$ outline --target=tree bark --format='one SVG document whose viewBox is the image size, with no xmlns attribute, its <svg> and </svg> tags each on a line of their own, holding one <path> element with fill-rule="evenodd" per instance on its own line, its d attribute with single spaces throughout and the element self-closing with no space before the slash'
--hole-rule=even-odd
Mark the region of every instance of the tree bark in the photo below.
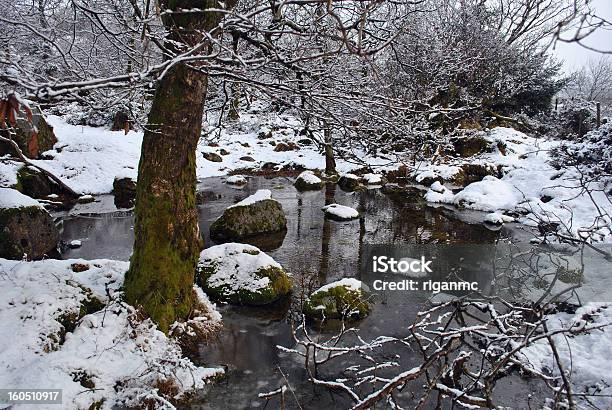
<svg viewBox="0 0 612 410">
<path fill-rule="evenodd" d="M 135 242 L 129 270 L 126 275 L 124 288 L 126 301 L 140 309 L 156 323 L 162 331 L 167 332 L 172 323 L 189 317 L 194 302 L 192 289 L 197 262 L 203 243 L 199 231 L 195 196 L 196 180 L 196 148 L 200 135 L 207 81 L 207 75 L 182 64 L 176 64 L 158 83 L 142 144 L 138 175 L 135 211 Z M 200 13 L 177 13 L 164 18 L 164 24 L 170 33 L 169 39 L 191 46 L 203 39 L 199 30 L 209 30 L 219 23 L 222 14 L 204 11 Z M 176 0 L 162 2 L 162 8 L 180 9 L 197 7 L 203 9 L 218 6 L 216 1 L 211 1 Z"/>
<path fill-rule="evenodd" d="M 333 151 L 333 141 L 330 126 L 325 121 L 324 128 L 324 132 L 325 154 L 325 163 L 326 161 L 325 174 L 328 175 L 333 175 L 337 174 L 336 168 L 336 164 Z"/>
</svg>

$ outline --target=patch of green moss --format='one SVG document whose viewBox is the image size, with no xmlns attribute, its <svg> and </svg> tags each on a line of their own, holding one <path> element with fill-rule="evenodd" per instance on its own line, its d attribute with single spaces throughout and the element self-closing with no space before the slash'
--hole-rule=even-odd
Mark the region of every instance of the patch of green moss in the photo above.
<svg viewBox="0 0 612 410">
<path fill-rule="evenodd" d="M 362 319 L 370 313 L 371 307 L 367 300 L 364 297 L 364 293 L 359 290 L 351 290 L 344 286 L 337 286 L 325 291 L 317 291 L 306 300 L 303 307 L 303 312 L 308 318 L 315 319 L 343 319 Z"/>
<path fill-rule="evenodd" d="M 324 182 L 322 181 L 318 183 L 308 183 L 299 177 L 295 182 L 294 185 L 296 189 L 300 191 L 319 190 L 324 187 Z"/>
</svg>

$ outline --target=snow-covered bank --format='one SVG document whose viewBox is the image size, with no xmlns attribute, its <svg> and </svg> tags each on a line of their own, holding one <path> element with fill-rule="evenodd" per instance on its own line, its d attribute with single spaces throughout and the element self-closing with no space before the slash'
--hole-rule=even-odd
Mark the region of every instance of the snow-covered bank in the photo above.
<svg viewBox="0 0 612 410">
<path fill-rule="evenodd" d="M 472 183 L 456 194 L 438 184 L 432 185 L 425 197 L 428 201 L 453 204 L 465 208 L 492 212 L 496 211 L 514 214 L 518 213 L 517 221 L 534 226 L 541 222 L 559 224 L 560 230 L 572 235 L 584 237 L 589 236 L 592 241 L 611 243 L 612 239 L 611 229 L 612 225 L 612 203 L 606 193 L 610 188 L 604 180 L 597 180 L 586 177 L 575 167 L 570 167 L 558 169 L 553 166 L 554 150 L 562 145 L 562 141 L 549 139 L 540 139 L 528 136 L 512 128 L 493 128 L 484 136 L 492 146 L 499 147 L 492 152 L 484 153 L 468 159 L 454 159 L 434 164 L 422 164 L 416 179 L 439 178 L 452 181 L 461 171 L 460 165 L 467 163 L 499 170 L 501 177 L 487 176 L 481 181 Z"/>
<path fill-rule="evenodd" d="M 612 330 L 609 325 L 612 324 L 612 303 L 600 304 L 591 303 L 578 309 L 574 314 L 562 313 L 550 315 L 547 321 L 548 330 L 550 334 L 563 330 L 568 330 L 567 334 L 559 334 L 552 336 L 563 368 L 571 382 L 576 399 L 586 406 L 582 394 L 586 394 L 592 408 L 609 408 L 612 404 L 612 336 Z M 546 339 L 542 339 L 521 350 L 520 358 L 536 371 L 559 376 L 559 369 L 552 352 L 550 344 Z M 600 330 L 582 331 L 585 327 L 592 328 L 608 325 Z"/>
<path fill-rule="evenodd" d="M 50 260 L 27 262 L 0 259 L 0 320 L 3 336 L 0 340 L 0 384 L 3 388 L 30 389 L 34 388 L 63 389 L 62 408 L 85 409 L 97 404 L 102 409 L 148 404 L 157 409 L 175 408 L 168 399 L 179 400 L 191 391 L 203 387 L 207 380 L 223 373 L 222 369 L 198 367 L 182 355 L 180 347 L 155 327 L 150 320 L 140 321 L 132 307 L 121 302 L 119 290 L 129 263 L 109 260 Z M 212 312 L 210 320 L 217 320 L 218 316 L 203 294 L 198 292 Z"/>
</svg>

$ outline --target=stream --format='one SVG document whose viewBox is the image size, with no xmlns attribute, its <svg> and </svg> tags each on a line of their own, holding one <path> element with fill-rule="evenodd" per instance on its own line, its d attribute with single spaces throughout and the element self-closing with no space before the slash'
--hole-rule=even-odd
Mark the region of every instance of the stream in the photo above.
<svg viewBox="0 0 612 410">
<path fill-rule="evenodd" d="M 421 192 L 415 186 L 401 189 L 369 189 L 358 192 L 345 192 L 333 185 L 319 191 L 301 193 L 294 189 L 290 178 L 251 177 L 246 187 L 238 188 L 225 184 L 221 178 L 207 178 L 198 184 L 200 227 L 207 247 L 214 244 L 209 237 L 209 226 L 227 207 L 260 189 L 271 189 L 273 198 L 281 202 L 288 220 L 287 233 L 253 238 L 247 241 L 268 253 L 293 275 L 295 286 L 293 304 L 302 296 L 304 288 L 313 289 L 344 277 L 357 277 L 367 283 L 360 270 L 370 245 L 385 244 L 416 246 L 431 244 L 484 245 L 509 238 L 527 242 L 531 234 L 519 226 L 508 224 L 496 229 L 490 229 L 482 224 L 482 213 L 461 211 L 443 206 L 431 206 L 423 201 Z M 220 305 L 224 326 L 216 342 L 200 346 L 199 364 L 226 367 L 227 377 L 201 391 L 189 408 L 204 409 L 279 408 L 278 400 L 259 399 L 257 394 L 274 390 L 283 385 L 291 386 L 284 403 L 286 408 L 350 408 L 348 397 L 322 389 L 316 389 L 309 384 L 302 360 L 281 352 L 276 346 L 294 347 L 289 319 L 291 303 L 271 308 L 254 308 Z M 61 222 L 61 240 L 67 243 L 78 238 L 83 243 L 80 248 L 63 250 L 62 258 L 107 259 L 129 260 L 133 239 L 133 217 L 131 211 L 115 209 L 112 195 L 99 196 L 94 203 L 78 205 L 69 212 L 55 215 Z M 367 340 L 380 335 L 405 336 L 403 330 L 427 304 L 432 293 L 418 292 L 390 292 L 375 300 L 371 315 L 358 324 L 361 337 Z M 527 407 L 527 392 L 537 389 L 522 379 L 511 375 L 497 393 L 499 402 L 521 407 Z M 358 209 L 364 218 L 347 222 L 334 222 L 324 217 L 321 207 L 331 201 Z M 488 286 L 488 273 L 476 271 L 471 274 L 482 288 Z M 312 328 L 314 334 L 332 336 L 329 330 Z M 416 363 L 417 357 L 404 357 L 405 364 Z"/>
</svg>

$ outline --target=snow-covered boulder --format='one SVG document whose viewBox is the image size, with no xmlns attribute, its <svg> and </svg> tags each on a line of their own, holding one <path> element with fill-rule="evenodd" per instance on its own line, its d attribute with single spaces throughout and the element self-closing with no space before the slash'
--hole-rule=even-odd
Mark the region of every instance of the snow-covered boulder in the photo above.
<svg viewBox="0 0 612 410">
<path fill-rule="evenodd" d="M 136 179 L 132 177 L 125 176 L 121 177 L 116 177 L 113 182 L 113 187 L 114 201 L 116 208 L 129 208 L 133 207 L 135 203 L 136 193 Z"/>
<path fill-rule="evenodd" d="M 11 259 L 22 259 L 25 253 L 29 259 L 39 259 L 56 248 L 60 236 L 52 218 L 39 202 L 13 189 L 7 188 L 0 188 L 0 257 Z"/>
<path fill-rule="evenodd" d="M 282 206 L 279 202 L 271 198 L 271 191 L 264 189 L 227 208 L 224 212 L 210 227 L 210 234 L 213 239 L 226 241 L 235 240 L 259 234 L 277 232 L 285 230 L 287 222 Z"/>
<path fill-rule="evenodd" d="M 455 205 L 472 209 L 486 211 L 509 210 L 514 209 L 521 200 L 521 195 L 519 191 L 510 184 L 493 176 L 487 176 L 481 181 L 472 183 L 454 196 L 453 201 Z"/>
<path fill-rule="evenodd" d="M 431 185 L 429 189 L 425 195 L 425 199 L 429 202 L 442 203 L 452 203 L 455 196 L 451 190 L 447 188 L 438 181 L 434 181 Z"/>
<path fill-rule="evenodd" d="M 294 185 L 299 191 L 318 190 L 324 186 L 324 182 L 311 171 L 308 170 L 301 173 L 297 178 Z"/>
<path fill-rule="evenodd" d="M 514 222 L 515 219 L 513 217 L 502 214 L 504 213 L 497 212 L 493 212 L 488 214 L 484 217 L 484 222 L 487 223 L 495 225 L 501 225 L 505 223 Z"/>
<path fill-rule="evenodd" d="M 379 174 L 369 173 L 368 174 L 364 174 L 361 179 L 363 184 L 372 186 L 373 185 L 383 185 L 387 182 L 384 176 Z"/>
<path fill-rule="evenodd" d="M 356 175 L 348 173 L 340 176 L 338 184 L 342 190 L 346 191 L 350 191 L 348 192 L 355 191 L 359 187 L 360 183 L 360 178 Z"/>
<path fill-rule="evenodd" d="M 323 207 L 322 209 L 325 213 L 326 217 L 334 220 L 341 221 L 345 221 L 359 218 L 360 215 L 358 211 L 350 207 L 342 205 L 336 204 L 331 204 Z"/>
<path fill-rule="evenodd" d="M 236 243 L 228 243 L 211 247 L 201 252 L 197 270 L 197 277 L 198 283 L 208 295 L 215 299 L 225 302 L 242 305 L 263 305 L 272 303 L 289 294 L 292 288 L 292 284 L 287 273 L 283 269 L 275 260 L 254 246 Z"/>
<path fill-rule="evenodd" d="M 363 290 L 361 281 L 353 278 L 345 278 L 338 281 L 325 285 L 314 292 L 310 296 L 305 302 L 303 307 L 303 311 L 306 317 L 313 319 L 361 319 L 365 317 L 370 313 L 371 307 L 366 298 L 366 294 Z"/>
<path fill-rule="evenodd" d="M 230 185 L 239 185 L 237 186 L 245 185 L 247 182 L 247 178 L 242 175 L 232 175 L 227 178 L 225 182 Z"/>
</svg>

